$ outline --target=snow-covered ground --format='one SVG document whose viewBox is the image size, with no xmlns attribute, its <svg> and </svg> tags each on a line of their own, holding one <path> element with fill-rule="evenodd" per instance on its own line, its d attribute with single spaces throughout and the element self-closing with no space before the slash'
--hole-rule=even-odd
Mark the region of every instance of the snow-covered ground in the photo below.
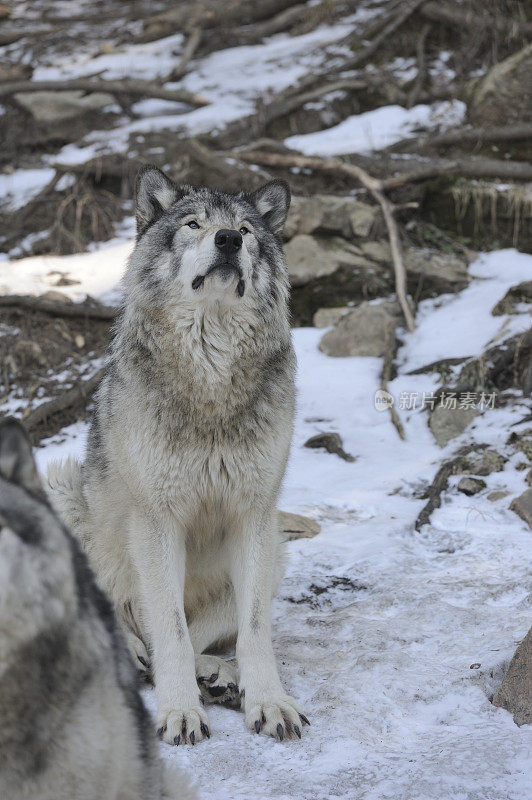
<svg viewBox="0 0 532 800">
<path fill-rule="evenodd" d="M 375 410 L 374 396 L 379 384 L 380 360 L 369 358 L 330 359 L 318 350 L 320 329 L 297 329 L 293 334 L 299 362 L 297 425 L 280 507 L 319 519 L 323 530 L 316 538 L 288 543 L 289 563 L 286 578 L 274 603 L 274 642 L 285 687 L 300 700 L 312 723 L 300 742 L 279 743 L 246 732 L 240 712 L 217 708 L 210 709 L 212 739 L 192 749 L 160 747 L 165 758 L 184 767 L 197 781 L 203 797 L 231 800 L 253 796 L 283 800 L 323 800 L 327 798 L 373 800 L 525 800 L 532 795 L 532 729 L 516 727 L 510 714 L 488 701 L 531 617 L 530 528 L 508 508 L 511 498 L 525 490 L 524 473 L 514 468 L 520 459 L 505 446 L 510 426 L 527 414 L 525 404 L 485 411 L 460 438 L 441 450 L 432 439 L 425 412 L 400 410 L 401 392 L 431 392 L 437 385 L 430 375 L 405 375 L 410 369 L 444 356 L 479 352 L 510 320 L 489 315 L 492 305 L 514 284 L 532 276 L 532 257 L 509 250 L 482 256 L 470 269 L 475 280 L 462 293 L 422 303 L 416 334 L 404 334 L 399 376 L 390 385 L 408 438 L 400 441 L 387 413 Z M 82 284 L 64 289 L 77 299 L 85 290 L 101 298 L 117 297 L 116 282 L 125 262 L 128 244 L 117 244 L 77 257 L 32 259 L 0 264 L 0 287 L 27 292 L 42 292 L 51 269 L 73 274 Z M 432 516 L 431 524 L 415 534 L 413 524 L 424 502 L 412 494 L 432 478 L 443 457 L 471 438 L 491 444 L 510 457 L 503 470 L 486 477 L 487 489 L 472 499 L 456 492 L 454 478 L 441 506 Z M 71 425 L 36 453 L 41 469 L 49 459 L 83 452 L 86 424 Z M 339 431 L 355 463 L 301 446 L 308 437 L 322 430 Z M 493 489 L 505 489 L 510 495 L 493 503 L 486 498 Z M 153 710 L 154 693 L 146 690 L 146 701 Z"/>
</svg>

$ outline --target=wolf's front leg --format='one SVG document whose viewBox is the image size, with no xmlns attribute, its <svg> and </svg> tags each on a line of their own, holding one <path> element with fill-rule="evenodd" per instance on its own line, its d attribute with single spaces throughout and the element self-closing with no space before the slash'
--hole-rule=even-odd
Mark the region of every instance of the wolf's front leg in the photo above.
<svg viewBox="0 0 532 800">
<path fill-rule="evenodd" d="M 297 702 L 284 692 L 279 678 L 271 640 L 271 610 L 272 590 L 277 552 L 278 526 L 277 513 L 275 509 L 259 517 L 248 519 L 233 542 L 232 555 L 232 574 L 238 617 L 238 635 L 236 651 L 240 672 L 240 687 L 243 697 L 246 724 L 252 731 L 265 733 L 280 739 L 301 737 L 301 727 L 308 722 Z"/>
<path fill-rule="evenodd" d="M 136 511 L 131 530 L 130 543 L 133 560 L 140 579 L 143 611 L 153 651 L 152 664 L 158 708 L 157 727 L 160 736 L 165 742 L 176 745 L 186 742 L 193 744 L 209 736 L 208 719 L 202 706 L 195 674 L 195 660 L 184 611 L 184 590 L 186 557 L 185 534 L 171 519 L 159 525 L 145 515 Z"/>
</svg>

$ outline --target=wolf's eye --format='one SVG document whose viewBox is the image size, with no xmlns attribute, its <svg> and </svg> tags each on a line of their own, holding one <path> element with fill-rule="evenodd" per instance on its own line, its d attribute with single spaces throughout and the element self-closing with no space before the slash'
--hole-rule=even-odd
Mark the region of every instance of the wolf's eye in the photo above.
<svg viewBox="0 0 532 800">
<path fill-rule="evenodd" d="M 246 226 L 242 226 L 239 230 L 239 231 L 243 236 L 250 232 L 248 228 Z"/>
<path fill-rule="evenodd" d="M 187 225 L 192 229 L 199 229 L 200 226 L 199 225 L 195 220 L 192 220 L 187 223 Z"/>
</svg>

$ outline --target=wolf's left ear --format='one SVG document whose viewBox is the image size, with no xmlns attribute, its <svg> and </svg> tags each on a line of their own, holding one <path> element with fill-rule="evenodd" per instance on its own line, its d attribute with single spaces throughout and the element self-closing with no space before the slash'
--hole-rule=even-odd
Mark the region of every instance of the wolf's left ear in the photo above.
<svg viewBox="0 0 532 800">
<path fill-rule="evenodd" d="M 163 215 L 175 201 L 181 198 L 190 191 L 190 187 L 182 187 L 177 185 L 157 167 L 152 165 L 144 165 L 138 174 L 136 182 L 136 210 L 137 232 L 139 236 L 155 221 Z"/>
<path fill-rule="evenodd" d="M 6 418 L 0 425 L 0 476 L 9 481 L 22 486 L 31 493 L 35 495 L 42 495 L 43 491 L 34 460 L 30 441 L 22 424 L 13 418 Z"/>
<path fill-rule="evenodd" d="M 286 220 L 291 200 L 291 195 L 290 188 L 287 182 L 281 179 L 275 179 L 266 184 L 251 194 L 251 200 L 273 232 L 279 233 L 282 229 Z"/>
</svg>

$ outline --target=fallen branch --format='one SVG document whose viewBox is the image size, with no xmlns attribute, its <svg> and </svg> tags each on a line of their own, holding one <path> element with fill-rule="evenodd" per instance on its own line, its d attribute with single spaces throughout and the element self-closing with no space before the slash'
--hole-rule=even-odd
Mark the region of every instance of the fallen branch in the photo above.
<svg viewBox="0 0 532 800">
<path fill-rule="evenodd" d="M 396 188 L 408 183 L 417 183 L 440 177 L 452 178 L 459 177 L 484 178 L 503 178 L 518 181 L 532 181 L 532 164 L 525 162 L 516 162 L 485 158 L 462 157 L 454 159 L 426 159 L 420 160 L 418 169 L 409 171 L 409 166 L 413 163 L 411 158 L 407 164 L 394 161 L 388 164 L 392 171 L 405 171 L 391 178 L 382 180 L 382 189 L 387 190 Z M 379 156 L 380 165 L 384 166 L 383 158 Z"/>
<path fill-rule="evenodd" d="M 391 378 L 392 372 L 393 360 L 396 349 L 396 342 L 395 333 L 388 335 L 385 345 L 385 350 L 382 367 L 380 389 L 386 393 L 388 390 L 388 382 Z M 401 440 L 406 440 L 406 435 L 402 424 L 394 404 L 392 403 L 388 406 L 390 413 L 392 423 L 396 429 Z"/>
<path fill-rule="evenodd" d="M 144 81 L 122 80 L 124 81 L 74 79 L 69 81 L 50 80 L 42 81 L 14 81 L 6 82 L 0 85 L 0 97 L 23 93 L 46 91 L 68 91 L 99 92 L 117 95 L 124 95 L 146 97 L 184 103 L 193 106 L 200 107 L 208 105 L 208 101 L 200 95 L 181 89 L 165 89 L 158 85 Z"/>
<path fill-rule="evenodd" d="M 66 410 L 81 403 L 85 406 L 88 399 L 97 387 L 106 371 L 105 367 L 100 369 L 90 378 L 81 382 L 75 387 L 58 396 L 47 402 L 41 404 L 33 410 L 27 409 L 22 418 L 26 427 L 29 431 L 33 430 L 41 423 L 58 413 Z"/>
<path fill-rule="evenodd" d="M 166 81 L 177 81 L 181 79 L 185 73 L 189 63 L 198 49 L 202 36 L 202 28 L 198 26 L 192 28 L 189 35 L 181 56 L 181 58 L 177 66 L 168 77 Z"/>
<path fill-rule="evenodd" d="M 427 135 L 414 139 L 404 139 L 387 148 L 389 152 L 408 150 L 420 150 L 442 146 L 459 145 L 469 143 L 481 144 L 485 143 L 526 140 L 532 138 L 532 124 L 524 124 L 483 128 L 466 128 L 453 130 L 434 136 Z"/>
<path fill-rule="evenodd" d="M 432 22 L 442 23 L 450 26 L 476 30 L 489 28 L 490 32 L 496 31 L 511 36 L 521 35 L 528 36 L 532 33 L 532 22 L 519 22 L 505 15 L 494 16 L 487 14 L 478 15 L 471 10 L 465 9 L 456 4 L 437 2 L 426 2 L 420 10 L 421 16 Z"/>
<path fill-rule="evenodd" d="M 18 308 L 44 312 L 53 316 L 66 317 L 99 319 L 100 320 L 113 320 L 117 313 L 117 309 L 113 307 L 98 305 L 93 305 L 89 303 L 74 303 L 57 301 L 37 296 L 11 295 L 0 296 L 0 307 L 14 307 Z"/>
<path fill-rule="evenodd" d="M 305 157 L 292 154 L 288 155 L 253 151 L 235 153 L 240 158 L 246 161 L 266 166 L 307 169 L 317 172 L 341 175 L 349 178 L 353 178 L 363 185 L 380 205 L 387 229 L 390 244 L 395 277 L 395 287 L 397 295 L 408 329 L 412 332 L 415 328 L 414 319 L 406 296 L 406 271 L 403 260 L 400 239 L 397 226 L 393 214 L 394 208 L 392 204 L 383 193 L 383 182 L 374 178 L 359 166 L 334 159 L 325 159 Z"/>
<path fill-rule="evenodd" d="M 425 47 L 427 38 L 431 28 L 431 24 L 425 24 L 422 29 L 417 40 L 416 46 L 417 56 L 417 66 L 418 72 L 411 90 L 408 96 L 407 104 L 407 108 L 412 108 L 418 101 L 425 80 L 427 75 L 427 67 L 425 53 Z"/>
<path fill-rule="evenodd" d="M 306 74 L 296 85 L 291 93 L 299 93 L 322 78 L 327 79 L 333 74 L 356 68 L 362 65 L 376 52 L 381 49 L 384 42 L 403 25 L 416 10 L 428 0 L 410 0 L 410 2 L 402 3 L 397 14 L 393 15 L 388 23 L 369 45 L 361 49 L 351 57 L 332 68 L 328 66 L 322 73 L 313 71 Z M 347 37 L 337 42 L 335 45 L 350 44 L 354 34 L 350 33 Z"/>
</svg>

